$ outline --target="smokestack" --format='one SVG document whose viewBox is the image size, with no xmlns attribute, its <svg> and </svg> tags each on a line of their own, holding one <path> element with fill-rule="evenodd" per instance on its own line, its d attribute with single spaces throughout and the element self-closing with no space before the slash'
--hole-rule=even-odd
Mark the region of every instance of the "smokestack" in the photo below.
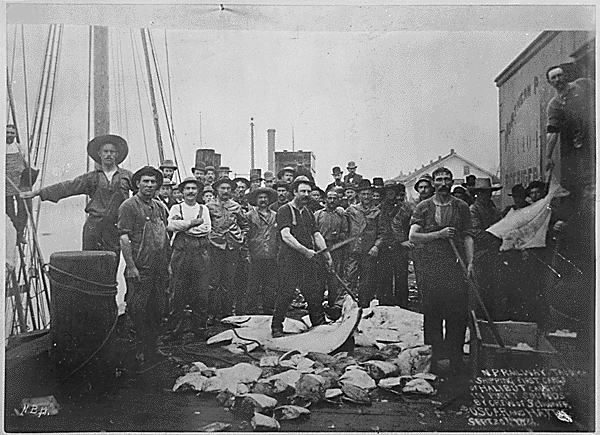
<svg viewBox="0 0 600 435">
<path fill-rule="evenodd" d="M 267 166 L 269 171 L 275 171 L 275 135 L 276 129 L 267 129 L 267 154 L 268 162 Z"/>
</svg>

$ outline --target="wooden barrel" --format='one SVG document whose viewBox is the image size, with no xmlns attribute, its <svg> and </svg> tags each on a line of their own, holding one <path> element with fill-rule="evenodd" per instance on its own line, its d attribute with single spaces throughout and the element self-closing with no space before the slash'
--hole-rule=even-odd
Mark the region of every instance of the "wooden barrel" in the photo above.
<svg viewBox="0 0 600 435">
<path fill-rule="evenodd" d="M 116 261 L 116 253 L 107 251 L 72 251 L 53 253 L 50 257 L 49 270 L 51 294 L 51 356 L 58 368 L 71 371 L 87 361 L 90 369 L 110 362 L 110 350 L 113 345 L 118 311 L 116 302 L 117 286 L 113 273 Z"/>
</svg>

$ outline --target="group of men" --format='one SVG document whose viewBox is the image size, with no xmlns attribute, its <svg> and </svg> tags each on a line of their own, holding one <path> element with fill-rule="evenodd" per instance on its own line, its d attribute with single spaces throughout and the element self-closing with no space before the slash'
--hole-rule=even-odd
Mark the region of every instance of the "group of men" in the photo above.
<svg viewBox="0 0 600 435">
<path fill-rule="evenodd" d="M 503 262 L 498 260 L 499 241 L 485 231 L 504 216 L 492 202 L 492 192 L 502 187 L 492 186 L 489 179 L 469 179 L 461 186 L 455 186 L 452 171 L 443 166 L 420 178 L 414 187 L 418 194 L 416 201 L 407 202 L 404 184 L 375 177 L 372 182 L 356 172 L 356 162 L 348 162 L 346 176 L 338 165 L 332 169 L 333 182 L 323 190 L 316 185 L 309 170 L 287 167 L 278 172 L 233 179 L 225 172 L 199 162 L 192 169 L 193 176 L 174 184 L 177 165 L 167 159 L 157 168 L 146 166 L 133 173 L 118 166 L 127 157 L 128 145 L 122 137 L 105 134 L 88 142 L 87 154 L 98 163 L 98 168 L 74 179 L 30 191 L 12 192 L 10 212 L 18 232 L 22 233 L 22 203 L 36 197 L 54 202 L 77 194 L 88 194 L 87 217 L 83 230 L 83 249 L 115 251 L 115 278 L 121 251 L 125 260 L 127 312 L 131 318 L 142 353 L 152 352 L 164 323 L 168 340 L 182 336 L 184 315 L 191 312 L 193 334 L 203 338 L 206 326 L 222 317 L 236 313 L 272 313 L 272 337 L 283 337 L 283 319 L 298 290 L 306 298 L 311 324 L 318 325 L 339 317 L 343 292 L 347 286 L 363 308 L 377 298 L 380 304 L 408 308 L 408 262 L 412 259 L 422 301 L 425 343 L 433 346 L 434 371 L 439 360 L 449 358 L 452 370 L 463 371 L 462 354 L 469 302 L 467 279 L 476 280 L 496 320 L 506 315 L 501 281 Z M 515 209 L 525 208 L 545 195 L 546 184 L 536 180 L 526 188 L 520 184 L 512 188 Z M 595 197 L 590 180 L 594 177 L 567 166 L 566 174 L 579 180 L 585 176 L 585 188 L 577 190 L 579 213 L 583 198 Z M 573 141 L 574 153 L 590 152 L 589 135 L 575 133 Z M 549 123 L 548 140 L 552 143 L 566 121 L 554 113 Z M 572 91 L 564 88 L 556 69 L 549 71 L 548 81 L 557 84 L 557 93 Z M 25 168 L 23 161 L 14 161 L 15 173 Z M 554 225 L 555 231 L 565 231 L 561 220 Z M 14 200 L 19 206 L 19 213 L 14 213 Z"/>
</svg>

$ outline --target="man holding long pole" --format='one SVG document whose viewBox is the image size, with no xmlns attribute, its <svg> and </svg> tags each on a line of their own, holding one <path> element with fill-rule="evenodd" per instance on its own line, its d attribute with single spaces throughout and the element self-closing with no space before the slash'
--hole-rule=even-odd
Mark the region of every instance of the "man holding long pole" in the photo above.
<svg viewBox="0 0 600 435">
<path fill-rule="evenodd" d="M 422 267 L 416 272 L 420 274 L 419 284 L 423 300 L 424 326 L 424 342 L 432 346 L 432 371 L 440 370 L 437 361 L 450 357 L 450 369 L 455 372 L 464 371 L 462 352 L 468 317 L 468 286 L 464 278 L 464 274 L 453 247 L 450 242 L 454 242 L 460 256 L 466 259 L 468 276 L 473 277 L 473 238 L 467 234 L 471 224 L 470 212 L 467 204 L 453 197 L 449 192 L 453 182 L 453 175 L 449 169 L 441 167 L 433 172 L 435 195 L 419 203 L 412 217 L 409 238 L 410 242 L 422 244 L 423 253 L 422 260 Z M 445 319 L 446 336 L 443 336 L 442 323 Z"/>
</svg>

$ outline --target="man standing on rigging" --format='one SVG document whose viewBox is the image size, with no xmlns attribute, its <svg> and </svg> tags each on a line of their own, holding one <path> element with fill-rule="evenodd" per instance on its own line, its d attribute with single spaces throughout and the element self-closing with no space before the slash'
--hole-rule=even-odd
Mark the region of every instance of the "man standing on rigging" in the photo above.
<svg viewBox="0 0 600 435">
<path fill-rule="evenodd" d="M 129 191 L 133 189 L 131 171 L 117 167 L 126 157 L 128 153 L 127 142 L 122 137 L 115 135 L 105 135 L 96 137 L 88 143 L 87 153 L 96 163 L 101 164 L 99 168 L 79 176 L 72 180 L 61 182 L 29 192 L 21 192 L 21 198 L 27 199 L 39 196 L 43 201 L 48 200 L 55 203 L 64 198 L 82 194 L 88 195 L 90 199 L 85 209 L 88 215 L 83 228 L 83 250 L 99 250 L 116 252 L 116 261 L 114 273 L 115 280 L 120 257 L 119 235 L 116 227 L 119 207 L 129 196 Z"/>
<path fill-rule="evenodd" d="M 23 172 L 27 167 L 27 162 L 18 144 L 17 137 L 17 131 L 15 125 L 6 125 L 6 176 L 5 199 L 6 213 L 10 218 L 17 233 L 17 243 L 23 244 L 27 243 L 25 239 L 24 232 L 27 222 L 27 216 L 26 201 L 19 196 L 20 190 L 23 186 L 22 181 L 29 181 L 23 179 Z M 27 201 L 27 206 L 31 211 L 30 201 Z M 17 208 L 15 212 L 15 199 L 17 204 Z"/>
</svg>

